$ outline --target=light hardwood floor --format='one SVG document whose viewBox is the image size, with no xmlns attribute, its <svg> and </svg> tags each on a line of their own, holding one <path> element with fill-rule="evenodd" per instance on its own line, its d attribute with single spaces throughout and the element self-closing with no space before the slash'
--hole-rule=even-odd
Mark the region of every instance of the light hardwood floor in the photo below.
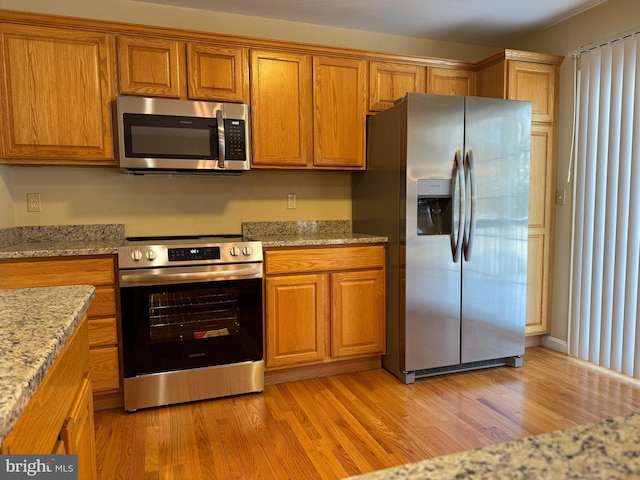
<svg viewBox="0 0 640 480">
<path fill-rule="evenodd" d="M 499 367 L 418 380 L 413 385 L 404 385 L 383 369 L 270 386 L 260 393 L 138 411 L 130 415 L 119 409 L 95 412 L 99 479 L 163 480 L 240 479 L 334 479 L 587 423 L 640 411 L 640 383 L 608 373 L 542 347 L 527 348 L 522 369 Z"/>
</svg>

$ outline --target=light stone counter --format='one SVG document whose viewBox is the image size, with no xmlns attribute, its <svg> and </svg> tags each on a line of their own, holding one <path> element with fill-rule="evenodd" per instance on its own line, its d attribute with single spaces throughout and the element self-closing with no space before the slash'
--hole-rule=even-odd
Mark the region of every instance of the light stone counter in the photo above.
<svg viewBox="0 0 640 480">
<path fill-rule="evenodd" d="M 382 470 L 349 478 L 353 480 L 393 480 L 397 479 L 414 480 L 554 480 L 572 479 L 583 480 L 636 479 L 640 478 L 640 413 L 616 418 L 500 444 Z"/>
<path fill-rule="evenodd" d="M 124 243 L 124 225 L 118 224 L 92 225 L 37 226 L 17 227 L 0 230 L 0 259 L 13 259 L 47 257 L 61 257 L 83 255 L 117 254 L 118 247 Z"/>
<path fill-rule="evenodd" d="M 263 248 L 280 247 L 342 245 L 385 243 L 389 240 L 385 237 L 352 232 L 349 220 L 320 220 L 318 221 L 294 221 L 272 222 L 243 222 L 242 227 L 244 237 L 249 240 L 257 240 L 262 242 Z"/>
<path fill-rule="evenodd" d="M 95 296 L 95 288 L 90 285 L 0 290 L 0 444 L 2 443 L 75 330 Z"/>
</svg>

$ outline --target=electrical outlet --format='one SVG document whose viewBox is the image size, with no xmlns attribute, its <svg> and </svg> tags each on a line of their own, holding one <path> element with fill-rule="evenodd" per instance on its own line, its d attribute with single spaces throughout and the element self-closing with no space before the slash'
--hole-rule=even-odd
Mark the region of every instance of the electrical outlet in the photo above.
<svg viewBox="0 0 640 480">
<path fill-rule="evenodd" d="M 38 193 L 27 193 L 27 211 L 30 212 L 40 212 L 41 210 L 41 203 L 40 194 Z"/>
<path fill-rule="evenodd" d="M 296 209 L 297 205 L 297 195 L 294 193 L 290 193 L 288 194 L 287 195 L 287 209 Z"/>
</svg>

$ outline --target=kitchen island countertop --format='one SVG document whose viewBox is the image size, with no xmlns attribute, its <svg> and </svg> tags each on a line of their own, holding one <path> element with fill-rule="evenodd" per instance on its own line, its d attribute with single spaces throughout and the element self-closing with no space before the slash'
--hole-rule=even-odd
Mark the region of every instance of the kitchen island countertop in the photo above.
<svg viewBox="0 0 640 480">
<path fill-rule="evenodd" d="M 574 479 L 578 480 L 601 479 L 640 479 L 640 413 L 624 416 L 499 444 L 435 458 L 356 476 L 349 480 L 423 480 L 452 480 L 456 479 L 481 480 L 553 480 Z"/>
<path fill-rule="evenodd" d="M 2 443 L 57 358 L 86 312 L 95 296 L 95 289 L 92 285 L 69 286 L 0 290 L 0 445 Z"/>
</svg>

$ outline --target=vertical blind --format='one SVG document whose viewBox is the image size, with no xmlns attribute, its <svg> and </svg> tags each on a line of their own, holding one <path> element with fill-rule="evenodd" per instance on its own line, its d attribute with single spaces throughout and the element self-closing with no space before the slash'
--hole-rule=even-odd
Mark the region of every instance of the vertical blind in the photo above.
<svg viewBox="0 0 640 480">
<path fill-rule="evenodd" d="M 636 378 L 640 378 L 640 326 L 637 322 L 639 290 L 640 244 L 640 34 L 634 33 L 576 54 L 573 59 L 576 70 L 574 118 L 575 123 L 572 158 L 574 185 L 569 322 L 569 354 Z"/>
</svg>

